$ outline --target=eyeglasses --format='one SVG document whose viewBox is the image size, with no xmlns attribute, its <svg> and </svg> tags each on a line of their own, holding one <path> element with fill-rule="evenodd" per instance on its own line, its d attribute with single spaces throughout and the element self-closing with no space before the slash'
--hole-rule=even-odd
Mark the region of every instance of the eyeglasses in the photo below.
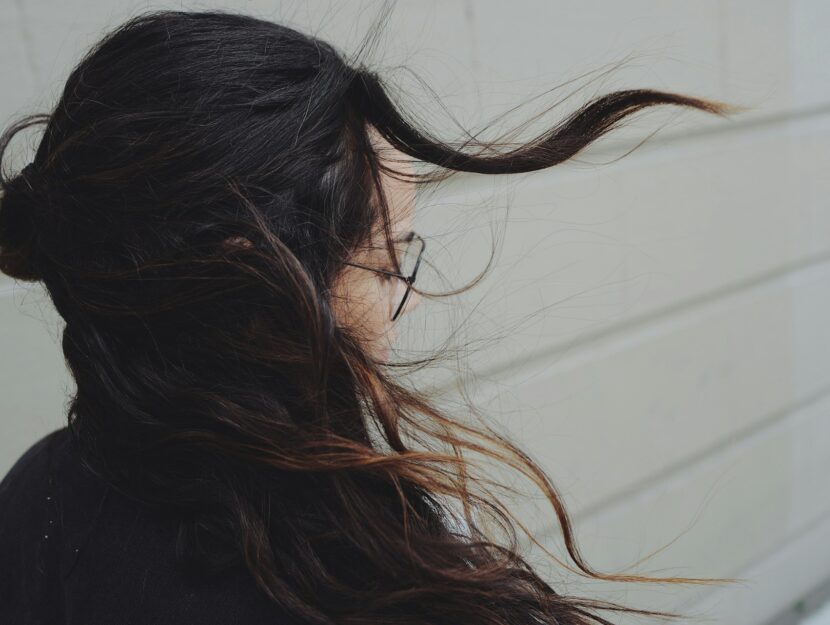
<svg viewBox="0 0 830 625">
<path fill-rule="evenodd" d="M 412 230 L 403 240 L 407 245 L 400 262 L 400 267 L 403 273 L 392 272 L 369 266 L 345 261 L 344 264 L 365 269 L 402 280 L 406 285 L 406 289 L 390 320 L 395 321 L 400 315 L 409 299 L 425 247 L 425 242 L 423 238 Z"/>
</svg>

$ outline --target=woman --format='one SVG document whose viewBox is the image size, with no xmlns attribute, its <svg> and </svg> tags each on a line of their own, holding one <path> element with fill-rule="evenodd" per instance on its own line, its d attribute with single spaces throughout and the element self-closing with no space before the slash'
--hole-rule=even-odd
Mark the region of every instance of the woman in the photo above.
<svg viewBox="0 0 830 625">
<path fill-rule="evenodd" d="M 592 570 L 578 554 L 565 509 L 546 475 L 508 440 L 445 416 L 425 397 L 394 380 L 388 356 L 396 321 L 425 295 L 414 284 L 426 244 L 413 230 L 413 189 L 460 171 L 499 174 L 536 171 L 565 161 L 634 112 L 663 103 L 723 114 L 724 106 L 680 95 L 644 90 L 621 91 L 597 98 L 536 139 L 509 151 L 470 141 L 459 148 L 430 136 L 402 117 L 376 74 L 321 41 L 280 25 L 226 12 L 158 12 L 137 16 L 106 36 L 74 69 L 52 114 L 24 118 L 0 138 L 0 157 L 16 132 L 39 122 L 46 127 L 33 162 L 17 175 L 3 178 L 0 212 L 0 270 L 17 280 L 42 281 L 66 324 L 61 345 L 76 385 L 65 426 L 40 440 L 19 459 L 0 485 L 0 620 L 4 623 L 117 623 L 560 624 L 609 623 L 596 609 L 661 614 L 556 593 L 517 552 L 514 519 L 496 497 L 479 492 L 472 451 L 503 462 L 534 480 L 552 504 L 579 573 L 608 580 L 707 583 L 718 580 L 607 575 Z M 458 532 L 451 506 L 463 508 L 467 531 Z M 507 545 L 484 528 L 487 523 L 507 531 Z M 435 168 L 416 174 L 415 161 Z"/>
</svg>

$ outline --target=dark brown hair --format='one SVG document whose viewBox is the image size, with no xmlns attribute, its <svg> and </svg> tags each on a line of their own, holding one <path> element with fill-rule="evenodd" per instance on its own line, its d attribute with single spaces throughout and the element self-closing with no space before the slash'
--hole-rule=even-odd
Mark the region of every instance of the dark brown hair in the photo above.
<svg viewBox="0 0 830 625">
<path fill-rule="evenodd" d="M 18 280 L 42 281 L 65 324 L 61 346 L 77 387 L 68 410 L 67 424 L 87 466 L 122 492 L 180 517 L 178 557 L 192 573 L 208 574 L 235 566 L 246 566 L 261 590 L 302 623 L 353 625 L 416 624 L 512 625 L 610 623 L 596 613 L 600 609 L 670 616 L 555 592 L 517 551 L 515 523 L 521 524 L 496 497 L 476 490 L 484 484 L 468 454 L 480 454 L 525 474 L 546 494 L 561 526 L 568 552 L 583 576 L 635 582 L 714 583 L 722 580 L 612 575 L 593 571 L 578 553 L 567 513 L 551 481 L 518 446 L 486 427 L 475 427 L 441 412 L 429 398 L 396 380 L 390 368 L 370 358 L 359 335 L 335 323 L 329 289 L 347 256 L 382 222 L 392 255 L 388 208 L 380 183 L 380 172 L 396 173 L 373 151 L 368 129 L 376 129 L 392 146 L 434 168 L 411 179 L 425 185 L 457 172 L 505 174 L 542 170 L 569 159 L 635 112 L 657 105 L 676 105 L 724 115 L 726 106 L 697 98 L 652 90 L 625 90 L 597 97 L 536 138 L 516 146 L 470 140 L 454 146 L 406 120 L 379 74 L 320 40 L 275 23 L 228 12 L 153 11 L 132 18 L 99 41 L 72 71 L 51 114 L 26 116 L 0 136 L 0 159 L 16 132 L 40 123 L 46 126 L 32 164 L 15 177 L 3 173 L 0 215 L 0 270 Z M 454 530 L 449 501 L 464 509 L 470 535 Z M 486 524 L 506 532 L 504 542 Z"/>
</svg>

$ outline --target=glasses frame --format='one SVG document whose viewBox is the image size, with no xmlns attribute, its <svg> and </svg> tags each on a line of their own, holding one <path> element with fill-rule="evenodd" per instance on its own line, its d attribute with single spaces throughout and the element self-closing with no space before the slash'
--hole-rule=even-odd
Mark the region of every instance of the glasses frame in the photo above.
<svg viewBox="0 0 830 625">
<path fill-rule="evenodd" d="M 344 262 L 344 264 L 368 270 L 377 273 L 392 276 L 404 281 L 406 285 L 406 290 L 395 312 L 392 316 L 391 321 L 396 321 L 408 301 L 421 261 L 425 249 L 426 243 L 424 239 L 414 231 L 411 230 L 403 242 L 410 243 L 414 240 L 418 241 L 421 246 L 417 256 L 414 268 L 409 276 L 396 272 L 381 269 L 357 263 L 348 262 Z"/>
</svg>

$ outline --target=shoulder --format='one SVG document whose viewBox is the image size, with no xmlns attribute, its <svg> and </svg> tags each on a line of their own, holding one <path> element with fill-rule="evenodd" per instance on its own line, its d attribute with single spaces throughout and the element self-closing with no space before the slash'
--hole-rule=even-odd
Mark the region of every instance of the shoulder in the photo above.
<svg viewBox="0 0 830 625">
<path fill-rule="evenodd" d="M 61 503 L 63 490 L 71 488 L 70 501 L 76 501 L 78 506 L 88 503 L 87 497 L 97 498 L 102 492 L 103 483 L 83 466 L 75 451 L 71 433 L 67 427 L 62 427 L 44 436 L 32 444 L 14 463 L 0 483 L 0 507 L 4 512 L 0 517 L 0 540 L 7 538 L 6 534 L 35 526 L 43 529 L 56 531 L 65 525 L 65 510 Z M 60 516 L 60 527 L 49 527 L 55 524 Z"/>
<path fill-rule="evenodd" d="M 180 519 L 175 511 L 148 507 L 120 493 L 82 463 L 70 431 L 64 427 L 41 438 L 22 454 L 0 483 L 0 606 L 0 623 L 62 623 L 60 614 L 72 614 L 70 622 L 97 625 L 112 622 L 115 614 L 132 614 L 135 625 L 164 622 L 198 622 L 204 624 L 236 622 L 257 623 L 290 622 L 285 613 L 267 599 L 244 568 L 235 568 L 219 576 L 205 577 L 190 575 L 180 565 L 176 555 Z"/>
<path fill-rule="evenodd" d="M 47 434 L 32 444 L 14 463 L 0 483 L 0 508 L 8 512 L 0 517 L 0 537 L 8 524 L 17 522 L 27 524 L 56 512 L 60 512 L 62 525 L 66 524 L 66 507 L 61 505 L 63 500 L 69 503 L 70 508 L 82 508 L 101 496 L 107 489 L 107 485 L 84 466 L 77 451 L 69 428 L 65 426 Z"/>
<path fill-rule="evenodd" d="M 47 471 L 47 458 L 49 450 L 57 442 L 61 442 L 67 432 L 67 428 L 63 427 L 44 436 L 31 445 L 13 464 L 0 483 L 0 496 L 8 496 L 24 482 L 30 482 L 37 479 L 37 475 L 45 475 Z"/>
<path fill-rule="evenodd" d="M 0 576 L 0 621 L 28 623 L 50 622 L 60 613 L 59 575 L 60 549 L 60 513 L 52 468 L 60 453 L 65 453 L 67 434 L 64 427 L 46 435 L 30 446 L 15 462 L 0 483 L 0 559 L 3 563 Z"/>
<path fill-rule="evenodd" d="M 55 452 L 66 453 L 68 432 L 65 427 L 47 434 L 31 445 L 15 462 L 0 482 L 0 506 L 5 512 L 0 518 L 0 536 L 13 524 L 29 521 L 32 512 L 46 512 L 47 506 L 52 501 L 53 495 L 50 491 L 50 476 L 55 459 Z"/>
</svg>

